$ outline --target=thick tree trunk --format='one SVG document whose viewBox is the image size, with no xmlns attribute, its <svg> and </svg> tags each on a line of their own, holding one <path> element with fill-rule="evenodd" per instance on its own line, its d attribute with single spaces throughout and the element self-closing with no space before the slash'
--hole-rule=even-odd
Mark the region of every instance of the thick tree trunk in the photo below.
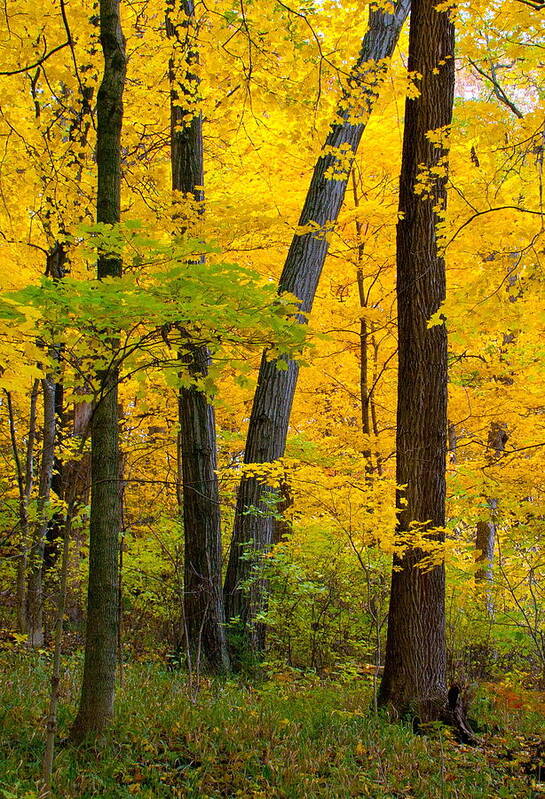
<svg viewBox="0 0 545 799">
<path fill-rule="evenodd" d="M 273 535 L 273 519 L 263 500 L 264 493 L 270 493 L 270 489 L 253 478 L 246 478 L 241 481 L 238 493 L 233 535 L 224 589 L 227 619 L 239 618 L 241 636 L 257 651 L 264 646 L 264 628 L 254 624 L 255 615 L 264 607 L 264 583 L 258 579 L 247 588 L 242 587 L 254 573 L 257 560 L 250 552 L 263 553 L 271 546 Z M 279 283 L 279 292 L 291 292 L 299 298 L 301 311 L 310 313 L 328 248 L 328 242 L 324 234 L 335 225 L 345 196 L 348 174 L 342 173 L 331 179 L 337 163 L 335 155 L 325 154 L 318 157 L 298 226 L 315 223 L 318 229 L 293 238 Z M 373 107 L 385 67 L 383 61 L 391 57 L 409 9 L 409 0 L 398 0 L 393 14 L 370 10 L 369 25 L 358 59 L 351 73 L 348 89 L 338 105 L 336 116 L 343 121 L 332 124 L 323 147 L 338 148 L 345 144 L 355 156 L 365 127 L 365 122 Z M 262 358 L 249 426 L 244 457 L 244 463 L 271 462 L 283 456 L 292 404 L 298 376 L 298 365 L 289 359 L 286 371 L 278 370 L 274 361 L 269 361 L 264 353 Z M 247 512 L 251 507 L 260 509 L 259 515 Z M 352 90 L 358 101 L 351 98 Z"/>
<path fill-rule="evenodd" d="M 223 601 L 221 589 L 221 526 L 219 496 L 216 469 L 216 446 L 214 412 L 203 393 L 194 388 L 185 388 L 180 391 L 179 404 L 182 433 L 182 481 L 185 552 L 184 569 L 184 631 L 192 670 L 203 668 L 219 671 L 227 670 L 229 665 L 225 639 Z M 205 348 L 199 347 L 191 350 L 191 372 L 199 377 L 206 373 L 208 366 L 208 354 Z"/>
<path fill-rule="evenodd" d="M 434 0 L 413 0 L 411 14 L 408 70 L 423 76 L 418 82 L 420 97 L 406 100 L 404 141 L 400 183 L 399 220 L 397 230 L 397 279 L 399 360 L 397 426 L 397 485 L 406 487 L 398 492 L 397 505 L 399 509 L 398 536 L 407 536 L 416 523 L 419 530 L 430 530 L 430 539 L 443 542 L 445 518 L 447 426 L 447 333 L 443 323 L 428 329 L 428 321 L 445 299 L 446 283 L 444 259 L 438 250 L 437 227 L 442 220 L 446 203 L 446 174 L 448 150 L 427 138 L 429 132 L 451 124 L 454 90 L 454 28 L 447 11 L 436 11 Z M 445 564 L 424 571 L 419 565 L 424 552 L 409 545 L 403 556 L 394 558 L 384 673 L 379 695 L 380 704 L 394 707 L 398 714 L 413 713 L 423 722 L 444 717 L 448 710 L 445 637 Z M 421 192 L 416 187 L 423 174 L 427 189 Z M 441 172 L 431 172 L 440 165 Z"/>
<path fill-rule="evenodd" d="M 190 669 L 197 670 L 203 667 L 215 671 L 225 671 L 229 666 L 225 637 L 223 599 L 221 587 L 221 520 L 216 458 L 216 431 L 214 410 L 203 392 L 193 386 L 180 388 L 179 396 L 181 497 L 183 511 L 184 533 L 184 597 L 183 601 L 184 633 Z M 204 202 L 204 170 L 202 120 L 196 104 L 199 81 L 190 68 L 199 58 L 191 38 L 195 35 L 195 14 L 193 0 L 181 0 L 179 7 L 182 14 L 182 24 L 174 22 L 175 0 L 170 1 L 167 12 L 167 34 L 179 45 L 185 64 L 183 79 L 179 88 L 176 81 L 175 53 L 169 65 L 171 85 L 171 157 L 173 190 L 192 196 L 199 204 Z M 208 374 L 210 356 L 206 347 L 193 345 L 189 341 L 184 358 L 191 376 L 199 380 Z M 184 118 L 191 114 L 190 122 Z"/>
<path fill-rule="evenodd" d="M 83 682 L 79 710 L 72 728 L 72 737 L 76 740 L 99 733 L 108 725 L 113 713 L 119 616 L 118 605 L 118 583 L 119 539 L 122 523 L 121 461 L 118 434 L 118 391 L 119 369 L 114 365 L 107 371 L 99 374 L 100 394 L 95 404 L 91 425 L 91 502 L 88 603 Z M 97 99 L 97 147 L 96 154 L 98 170 L 97 221 L 112 224 L 120 222 L 121 150 L 121 135 L 123 116 L 123 95 L 126 65 L 125 44 L 121 28 L 119 0 L 100 0 L 100 39 L 104 56 L 104 73 Z M 120 259 L 100 256 L 97 267 L 97 278 L 121 275 L 122 267 Z"/>
</svg>

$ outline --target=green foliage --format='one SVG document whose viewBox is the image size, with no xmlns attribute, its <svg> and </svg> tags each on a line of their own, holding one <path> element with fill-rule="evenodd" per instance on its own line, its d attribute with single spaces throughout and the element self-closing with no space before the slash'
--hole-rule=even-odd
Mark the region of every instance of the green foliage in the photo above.
<svg viewBox="0 0 545 799">
<path fill-rule="evenodd" d="M 387 571 L 389 563 L 387 558 L 375 548 L 366 551 L 367 562 L 362 563 L 355 557 L 349 543 L 317 527 L 313 532 L 313 543 L 308 548 L 298 547 L 296 536 L 289 536 L 262 561 L 261 570 L 267 581 L 269 593 L 268 609 L 262 616 L 268 627 L 269 647 L 268 659 L 287 662 L 290 666 L 315 669 L 322 673 L 342 674 L 352 671 L 358 674 L 374 671 L 373 665 L 381 648 L 388 587 Z"/>
<path fill-rule="evenodd" d="M 180 520 L 162 517 L 149 523 L 143 522 L 128 531 L 123 540 L 123 576 L 122 609 L 125 620 L 125 651 L 137 656 L 153 651 L 159 640 L 177 642 L 181 627 L 181 607 L 183 591 L 182 579 L 183 571 L 183 540 Z"/>
<path fill-rule="evenodd" d="M 125 376 L 145 372 L 148 380 L 156 369 L 166 369 L 171 382 L 197 382 L 188 373 L 186 359 L 190 346 L 207 345 L 214 357 L 214 370 L 206 380 L 198 383 L 201 389 L 213 395 L 217 374 L 228 365 L 243 374 L 247 369 L 247 352 L 266 348 L 271 358 L 300 356 L 309 330 L 297 322 L 298 302 L 291 294 L 278 295 L 274 282 L 267 282 L 254 270 L 220 260 L 218 249 L 195 239 L 172 240 L 153 237 L 136 222 L 115 225 L 95 225 L 82 228 L 78 239 L 71 240 L 70 259 L 81 263 L 83 258 L 99 254 L 122 258 L 125 265 L 124 276 L 92 280 L 68 275 L 59 282 L 46 277 L 18 291 L 6 294 L 0 305 L 0 317 L 12 320 L 15 314 L 33 324 L 32 337 L 36 336 L 43 349 L 44 366 L 55 373 L 60 358 L 73 367 L 72 384 L 93 392 L 93 375 L 116 364 L 122 365 Z M 70 385 L 70 375 L 64 375 L 65 384 Z M 279 368 L 285 368 L 284 360 L 278 360 Z M 28 329 L 23 326 L 23 335 L 28 338 Z"/>
<path fill-rule="evenodd" d="M 484 733 L 478 748 L 458 746 L 441 726 L 425 737 L 415 736 L 407 726 L 393 725 L 370 711 L 371 694 L 361 681 L 325 682 L 286 671 L 253 688 L 233 681 L 200 680 L 198 693 L 193 691 L 183 672 L 171 674 L 158 665 L 134 664 L 126 667 L 124 683 L 119 692 L 117 718 L 113 729 L 100 743 L 75 749 L 64 743 L 57 753 L 53 799 L 88 799 L 95 796 L 123 799 L 136 795 L 148 799 L 172 798 L 215 799 L 222 797 L 276 797 L 286 799 L 369 797 L 412 797 L 416 799 L 485 799 L 499 796 L 524 799 L 539 795 L 539 787 L 526 766 L 529 755 L 545 735 L 545 718 L 534 711 L 499 703 L 498 694 L 481 691 L 474 706 L 480 723 L 493 732 Z M 42 720 L 48 685 L 49 663 L 45 656 L 0 651 L 0 797 L 37 798 L 37 781 L 43 748 Z M 73 714 L 79 686 L 79 659 L 67 659 L 62 676 L 61 739 Z"/>
</svg>

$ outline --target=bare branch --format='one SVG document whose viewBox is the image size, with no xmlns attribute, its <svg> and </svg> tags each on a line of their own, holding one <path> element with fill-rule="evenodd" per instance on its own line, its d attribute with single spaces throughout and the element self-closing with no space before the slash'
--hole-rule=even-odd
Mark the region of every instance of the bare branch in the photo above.
<svg viewBox="0 0 545 799">
<path fill-rule="evenodd" d="M 70 40 L 67 41 L 59 45 L 43 55 L 42 57 L 32 64 L 26 66 L 15 70 L 7 71 L 0 71 L 0 76 L 11 76 L 24 73 L 32 70 L 41 65 L 54 54 L 64 48 L 72 44 Z"/>
<path fill-rule="evenodd" d="M 525 116 L 509 98 L 498 81 L 496 75 L 496 70 L 491 64 L 491 75 L 482 70 L 471 58 L 469 62 L 478 73 L 492 84 L 494 96 L 514 114 L 517 118 L 521 119 Z"/>
</svg>

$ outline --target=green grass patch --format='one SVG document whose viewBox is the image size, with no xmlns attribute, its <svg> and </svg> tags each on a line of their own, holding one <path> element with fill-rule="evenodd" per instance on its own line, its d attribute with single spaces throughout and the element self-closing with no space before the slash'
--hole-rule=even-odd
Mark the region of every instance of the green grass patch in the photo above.
<svg viewBox="0 0 545 799">
<path fill-rule="evenodd" d="M 380 799 L 475 799 L 482 797 L 545 797 L 545 771 L 543 791 L 539 773 L 540 742 L 545 739 L 544 715 L 526 707 L 511 708 L 500 704 L 501 697 L 481 691 L 475 703 L 476 720 L 485 727 L 478 746 L 471 748 L 454 743 L 446 730 L 438 729 L 428 737 L 416 736 L 406 725 L 389 723 L 371 711 L 371 690 L 363 681 L 325 682 L 310 678 L 269 680 L 254 688 L 235 680 L 201 680 L 197 692 L 182 672 L 168 673 L 161 665 L 131 664 L 126 667 L 123 684 L 118 691 L 116 721 L 107 736 L 98 744 L 77 749 L 64 742 L 76 708 L 80 675 L 78 657 L 64 661 L 58 745 L 54 772 L 55 796 L 64 799 L 103 796 L 109 799 L 179 797 L 197 799 L 239 797 L 295 799 L 365 797 Z M 0 651 L 0 799 L 36 799 L 39 795 L 38 777 L 43 749 L 44 725 L 50 664 L 46 655 Z"/>
</svg>

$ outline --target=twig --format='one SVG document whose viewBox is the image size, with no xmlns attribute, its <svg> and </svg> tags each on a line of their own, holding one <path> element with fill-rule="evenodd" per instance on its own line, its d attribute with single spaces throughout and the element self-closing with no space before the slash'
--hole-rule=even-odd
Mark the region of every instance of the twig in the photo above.
<svg viewBox="0 0 545 799">
<path fill-rule="evenodd" d="M 11 76 L 27 72 L 41 65 L 55 53 L 68 46 L 71 46 L 71 43 L 68 39 L 67 41 L 56 47 L 44 55 L 34 63 L 18 69 L 9 71 L 0 71 L 0 76 Z"/>
</svg>

